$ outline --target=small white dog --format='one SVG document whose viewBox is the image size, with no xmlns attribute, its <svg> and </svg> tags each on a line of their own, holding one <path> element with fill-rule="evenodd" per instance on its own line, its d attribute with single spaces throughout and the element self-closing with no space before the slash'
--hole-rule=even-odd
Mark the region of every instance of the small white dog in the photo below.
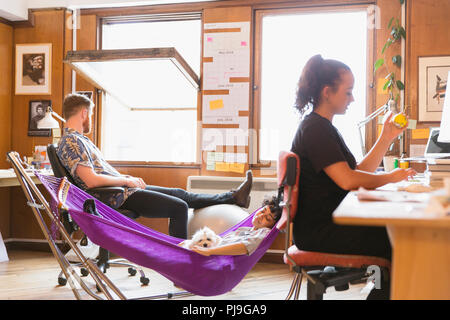
<svg viewBox="0 0 450 320">
<path fill-rule="evenodd" d="M 208 248 L 215 247 L 219 245 L 222 239 L 221 237 L 217 235 L 214 231 L 207 227 L 204 227 L 195 232 L 195 233 L 192 238 L 193 239 L 183 241 L 180 245 L 182 245 L 184 248 L 191 249 L 196 245 L 201 247 Z"/>
</svg>

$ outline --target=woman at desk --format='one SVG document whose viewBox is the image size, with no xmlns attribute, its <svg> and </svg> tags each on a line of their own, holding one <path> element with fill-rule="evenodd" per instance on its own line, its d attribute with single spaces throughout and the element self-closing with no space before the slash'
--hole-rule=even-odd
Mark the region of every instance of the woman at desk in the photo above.
<svg viewBox="0 0 450 320">
<path fill-rule="evenodd" d="M 354 101 L 352 93 L 354 78 L 350 68 L 343 63 L 335 60 L 323 59 L 319 54 L 311 58 L 304 67 L 298 85 L 295 107 L 303 115 L 311 107 L 311 112 L 304 116 L 293 140 L 292 151 L 300 157 L 301 169 L 299 187 L 298 212 L 293 223 L 293 241 L 299 249 L 331 253 L 375 256 L 391 259 L 391 247 L 385 227 L 340 226 L 332 222 L 332 214 L 349 191 L 363 187 L 369 189 L 376 188 L 388 183 L 399 182 L 415 174 L 413 169 L 397 169 L 389 173 L 375 174 L 375 171 L 391 143 L 404 129 L 397 128 L 391 121 L 392 114 L 386 119 L 380 136 L 371 150 L 361 162 L 357 163 L 337 129 L 332 124 L 333 116 L 345 113 L 349 104 Z M 367 299 L 389 299 L 389 283 L 385 282 L 378 291 L 373 289 Z"/>
</svg>

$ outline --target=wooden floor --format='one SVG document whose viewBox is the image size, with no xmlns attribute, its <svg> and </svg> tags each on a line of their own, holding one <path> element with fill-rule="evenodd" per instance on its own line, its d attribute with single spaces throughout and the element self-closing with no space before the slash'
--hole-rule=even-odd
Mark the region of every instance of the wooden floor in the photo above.
<svg viewBox="0 0 450 320">
<path fill-rule="evenodd" d="M 50 253 L 12 250 L 8 252 L 10 261 L 0 263 L 0 300 L 71 300 L 76 299 L 69 285 L 59 286 L 56 280 L 60 270 L 56 261 Z M 240 284 L 231 291 L 223 295 L 212 297 L 204 297 L 194 296 L 176 299 L 206 299 L 229 300 L 284 300 L 287 294 L 294 274 L 289 271 L 288 267 L 282 264 L 264 263 L 258 263 L 249 273 Z M 108 276 L 122 291 L 127 298 L 135 298 L 180 291 L 171 282 L 152 270 L 143 268 L 151 283 L 147 287 L 140 284 L 138 276 L 132 277 L 128 275 L 126 268 L 114 267 L 107 270 Z M 349 290 L 342 292 L 336 292 L 333 287 L 328 289 L 323 299 L 341 300 L 345 299 L 356 300 L 366 299 L 367 294 L 360 292 L 364 284 L 352 285 Z M 81 278 L 95 291 L 95 284 L 91 277 Z M 300 299 L 306 299 L 306 284 L 304 281 L 300 294 Z M 92 300 L 90 296 L 81 291 L 82 298 Z"/>
</svg>

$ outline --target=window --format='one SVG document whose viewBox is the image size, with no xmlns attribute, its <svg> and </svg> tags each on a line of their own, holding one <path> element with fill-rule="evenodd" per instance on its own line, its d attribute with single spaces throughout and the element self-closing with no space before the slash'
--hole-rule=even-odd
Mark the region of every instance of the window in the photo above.
<svg viewBox="0 0 450 320">
<path fill-rule="evenodd" d="M 333 123 L 341 133 L 348 146 L 358 161 L 362 159 L 362 155 L 357 126 L 357 122 L 363 119 L 366 113 L 367 51 L 367 13 L 365 9 L 352 11 L 314 12 L 273 13 L 269 12 L 259 13 L 257 21 L 261 36 L 259 40 L 260 68 L 255 67 L 257 71 L 255 78 L 259 88 L 258 95 L 260 119 L 254 128 L 259 128 L 259 145 L 258 154 L 260 162 L 277 159 L 279 150 L 290 150 L 293 138 L 300 121 L 299 113 L 293 108 L 297 84 L 302 70 L 308 59 L 314 55 L 319 53 L 325 58 L 337 59 L 345 63 L 351 68 L 355 78 L 355 84 L 353 92 L 355 100 L 349 107 L 345 115 L 335 117 Z"/>
<path fill-rule="evenodd" d="M 150 16 L 138 18 L 106 19 L 102 27 L 102 50 L 87 52 L 74 52 L 71 61 L 72 67 L 105 92 L 102 102 L 101 135 L 101 148 L 107 160 L 189 163 L 196 162 L 197 134 L 197 106 L 201 51 L 201 22 L 199 14 L 182 14 L 167 16 Z"/>
</svg>

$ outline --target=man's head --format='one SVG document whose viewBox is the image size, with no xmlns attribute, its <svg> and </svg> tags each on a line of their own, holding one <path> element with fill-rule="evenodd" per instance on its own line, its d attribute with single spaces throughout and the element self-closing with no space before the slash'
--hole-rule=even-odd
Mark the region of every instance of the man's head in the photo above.
<svg viewBox="0 0 450 320">
<path fill-rule="evenodd" d="M 263 203 L 263 207 L 256 212 L 252 220 L 252 223 L 255 229 L 265 228 L 272 228 L 275 224 L 281 217 L 281 209 L 278 205 L 278 201 L 276 196 L 274 196 L 270 199 L 266 199 Z"/>
<path fill-rule="evenodd" d="M 78 94 L 68 94 L 65 98 L 63 102 L 63 116 L 66 121 L 78 121 L 82 122 L 83 128 L 83 133 L 90 133 L 91 129 L 91 121 L 92 113 L 94 105 L 90 99 L 85 96 Z"/>
</svg>

